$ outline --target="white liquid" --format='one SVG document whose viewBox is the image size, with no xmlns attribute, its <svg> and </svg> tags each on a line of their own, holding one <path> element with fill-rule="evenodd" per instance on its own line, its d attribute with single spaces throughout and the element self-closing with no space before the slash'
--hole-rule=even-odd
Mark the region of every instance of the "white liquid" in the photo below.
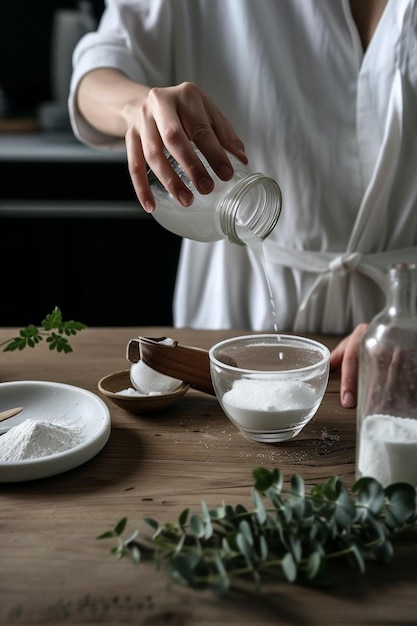
<svg viewBox="0 0 417 626">
<path fill-rule="evenodd" d="M 254 255 L 258 261 L 265 278 L 265 282 L 267 287 L 271 309 L 272 316 L 273 326 L 275 333 L 278 333 L 278 321 L 275 301 L 273 295 L 271 285 L 267 271 L 264 252 L 263 247 L 263 243 L 261 239 L 256 239 L 250 242 L 247 242 L 248 247 L 251 249 Z"/>
<path fill-rule="evenodd" d="M 212 242 L 222 239 L 221 232 L 217 224 L 217 219 L 215 214 L 213 214 L 212 201 L 209 196 L 199 196 L 199 208 L 191 211 L 185 211 L 182 206 L 176 206 L 174 202 L 170 202 L 161 199 L 152 215 L 165 228 L 177 235 L 197 241 Z"/>
<path fill-rule="evenodd" d="M 234 382 L 232 388 L 224 394 L 223 399 L 224 410 L 237 425 L 245 430 L 259 430 L 266 431 L 295 430 L 303 426 L 314 414 L 319 404 L 319 400 L 316 390 L 302 381 L 247 380 L 242 379 Z"/>
<path fill-rule="evenodd" d="M 196 200 L 190 211 L 186 211 L 163 192 L 153 191 L 158 202 L 153 216 L 163 227 L 180 236 L 197 241 L 212 242 L 222 239 L 222 230 L 219 223 L 219 216 L 213 209 L 213 195 L 219 187 L 219 183 L 214 176 L 215 186 L 213 193 L 205 196 L 200 194 L 192 187 Z M 254 234 L 247 224 L 241 221 L 236 223 L 236 232 L 241 241 L 252 251 L 258 262 L 265 279 L 272 313 L 272 322 L 274 330 L 278 335 L 278 322 L 276 306 L 266 266 L 262 239 Z M 221 182 L 220 189 L 225 184 Z"/>
<path fill-rule="evenodd" d="M 358 469 L 361 475 L 373 477 L 385 486 L 393 482 L 407 482 L 417 486 L 417 420 L 387 415 L 376 415 L 367 416 L 363 423 L 360 435 Z"/>
</svg>

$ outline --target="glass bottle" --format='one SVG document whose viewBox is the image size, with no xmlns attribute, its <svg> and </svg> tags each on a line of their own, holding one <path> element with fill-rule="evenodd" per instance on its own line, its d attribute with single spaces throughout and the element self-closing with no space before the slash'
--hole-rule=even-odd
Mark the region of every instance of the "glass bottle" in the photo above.
<svg viewBox="0 0 417 626">
<path fill-rule="evenodd" d="M 375 478 L 384 486 L 394 482 L 407 482 L 417 486 L 417 319 L 416 308 L 417 286 L 417 270 L 415 264 L 399 263 L 388 268 L 388 289 L 386 306 L 371 322 L 361 341 L 359 359 L 359 379 L 358 390 L 356 471 L 357 477 L 368 476 Z"/>
<path fill-rule="evenodd" d="M 223 181 L 218 178 L 200 151 L 193 147 L 214 181 L 214 190 L 209 194 L 203 195 L 198 192 L 178 163 L 167 152 L 167 157 L 174 170 L 194 195 L 192 206 L 184 207 L 173 198 L 151 170 L 148 170 L 148 180 L 157 205 L 152 215 L 166 229 L 180 236 L 197 241 L 210 242 L 227 238 L 230 242 L 240 245 L 246 245 L 254 240 L 260 241 L 266 238 L 277 224 L 281 212 L 282 198 L 280 187 L 274 180 L 260 173 L 252 173 L 234 155 L 228 154 L 234 170 L 234 177 L 228 181 Z"/>
</svg>

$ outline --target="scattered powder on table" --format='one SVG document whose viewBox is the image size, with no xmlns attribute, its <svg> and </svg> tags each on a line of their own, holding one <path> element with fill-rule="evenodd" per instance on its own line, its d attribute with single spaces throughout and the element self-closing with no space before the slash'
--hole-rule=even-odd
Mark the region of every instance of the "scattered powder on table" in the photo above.
<svg viewBox="0 0 417 626">
<path fill-rule="evenodd" d="M 75 427 L 63 426 L 51 422 L 29 419 L 27 419 L 18 425 L 12 428 L 0 437 L 0 461 L 16 461 L 28 459 L 34 459 L 65 451 L 70 449 L 78 445 L 82 442 L 83 438 L 81 429 Z"/>
</svg>

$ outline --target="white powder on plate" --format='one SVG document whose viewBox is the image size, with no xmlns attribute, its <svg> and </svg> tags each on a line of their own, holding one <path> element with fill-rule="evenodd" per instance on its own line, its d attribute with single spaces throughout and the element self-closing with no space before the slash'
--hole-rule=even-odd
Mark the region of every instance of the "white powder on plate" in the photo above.
<svg viewBox="0 0 417 626">
<path fill-rule="evenodd" d="M 366 417 L 363 422 L 360 435 L 358 468 L 361 475 L 375 478 L 385 486 L 393 482 L 407 482 L 417 486 L 417 419 L 405 418 L 390 415 L 374 414 Z"/>
<path fill-rule="evenodd" d="M 240 379 L 235 381 L 231 389 L 224 394 L 223 403 L 228 414 L 242 427 L 257 430 L 280 430 L 290 428 L 309 419 L 317 407 L 319 400 L 316 389 L 301 381 L 285 381 Z"/>
<path fill-rule="evenodd" d="M 0 436 L 0 461 L 16 461 L 39 458 L 68 450 L 82 443 L 83 438 L 81 429 L 73 427 L 63 426 L 46 421 L 27 419 Z"/>
</svg>

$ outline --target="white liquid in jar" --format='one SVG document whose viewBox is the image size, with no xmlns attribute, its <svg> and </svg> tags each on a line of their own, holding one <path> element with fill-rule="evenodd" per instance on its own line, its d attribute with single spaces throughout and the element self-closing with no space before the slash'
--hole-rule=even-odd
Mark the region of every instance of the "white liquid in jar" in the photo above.
<svg viewBox="0 0 417 626">
<path fill-rule="evenodd" d="M 198 209 L 190 211 L 185 211 L 183 207 L 174 203 L 170 203 L 166 200 L 158 203 L 153 216 L 162 226 L 177 235 L 197 241 L 212 242 L 216 241 L 220 239 L 218 221 L 216 214 L 213 214 L 211 197 L 209 196 L 199 196 Z"/>
</svg>

